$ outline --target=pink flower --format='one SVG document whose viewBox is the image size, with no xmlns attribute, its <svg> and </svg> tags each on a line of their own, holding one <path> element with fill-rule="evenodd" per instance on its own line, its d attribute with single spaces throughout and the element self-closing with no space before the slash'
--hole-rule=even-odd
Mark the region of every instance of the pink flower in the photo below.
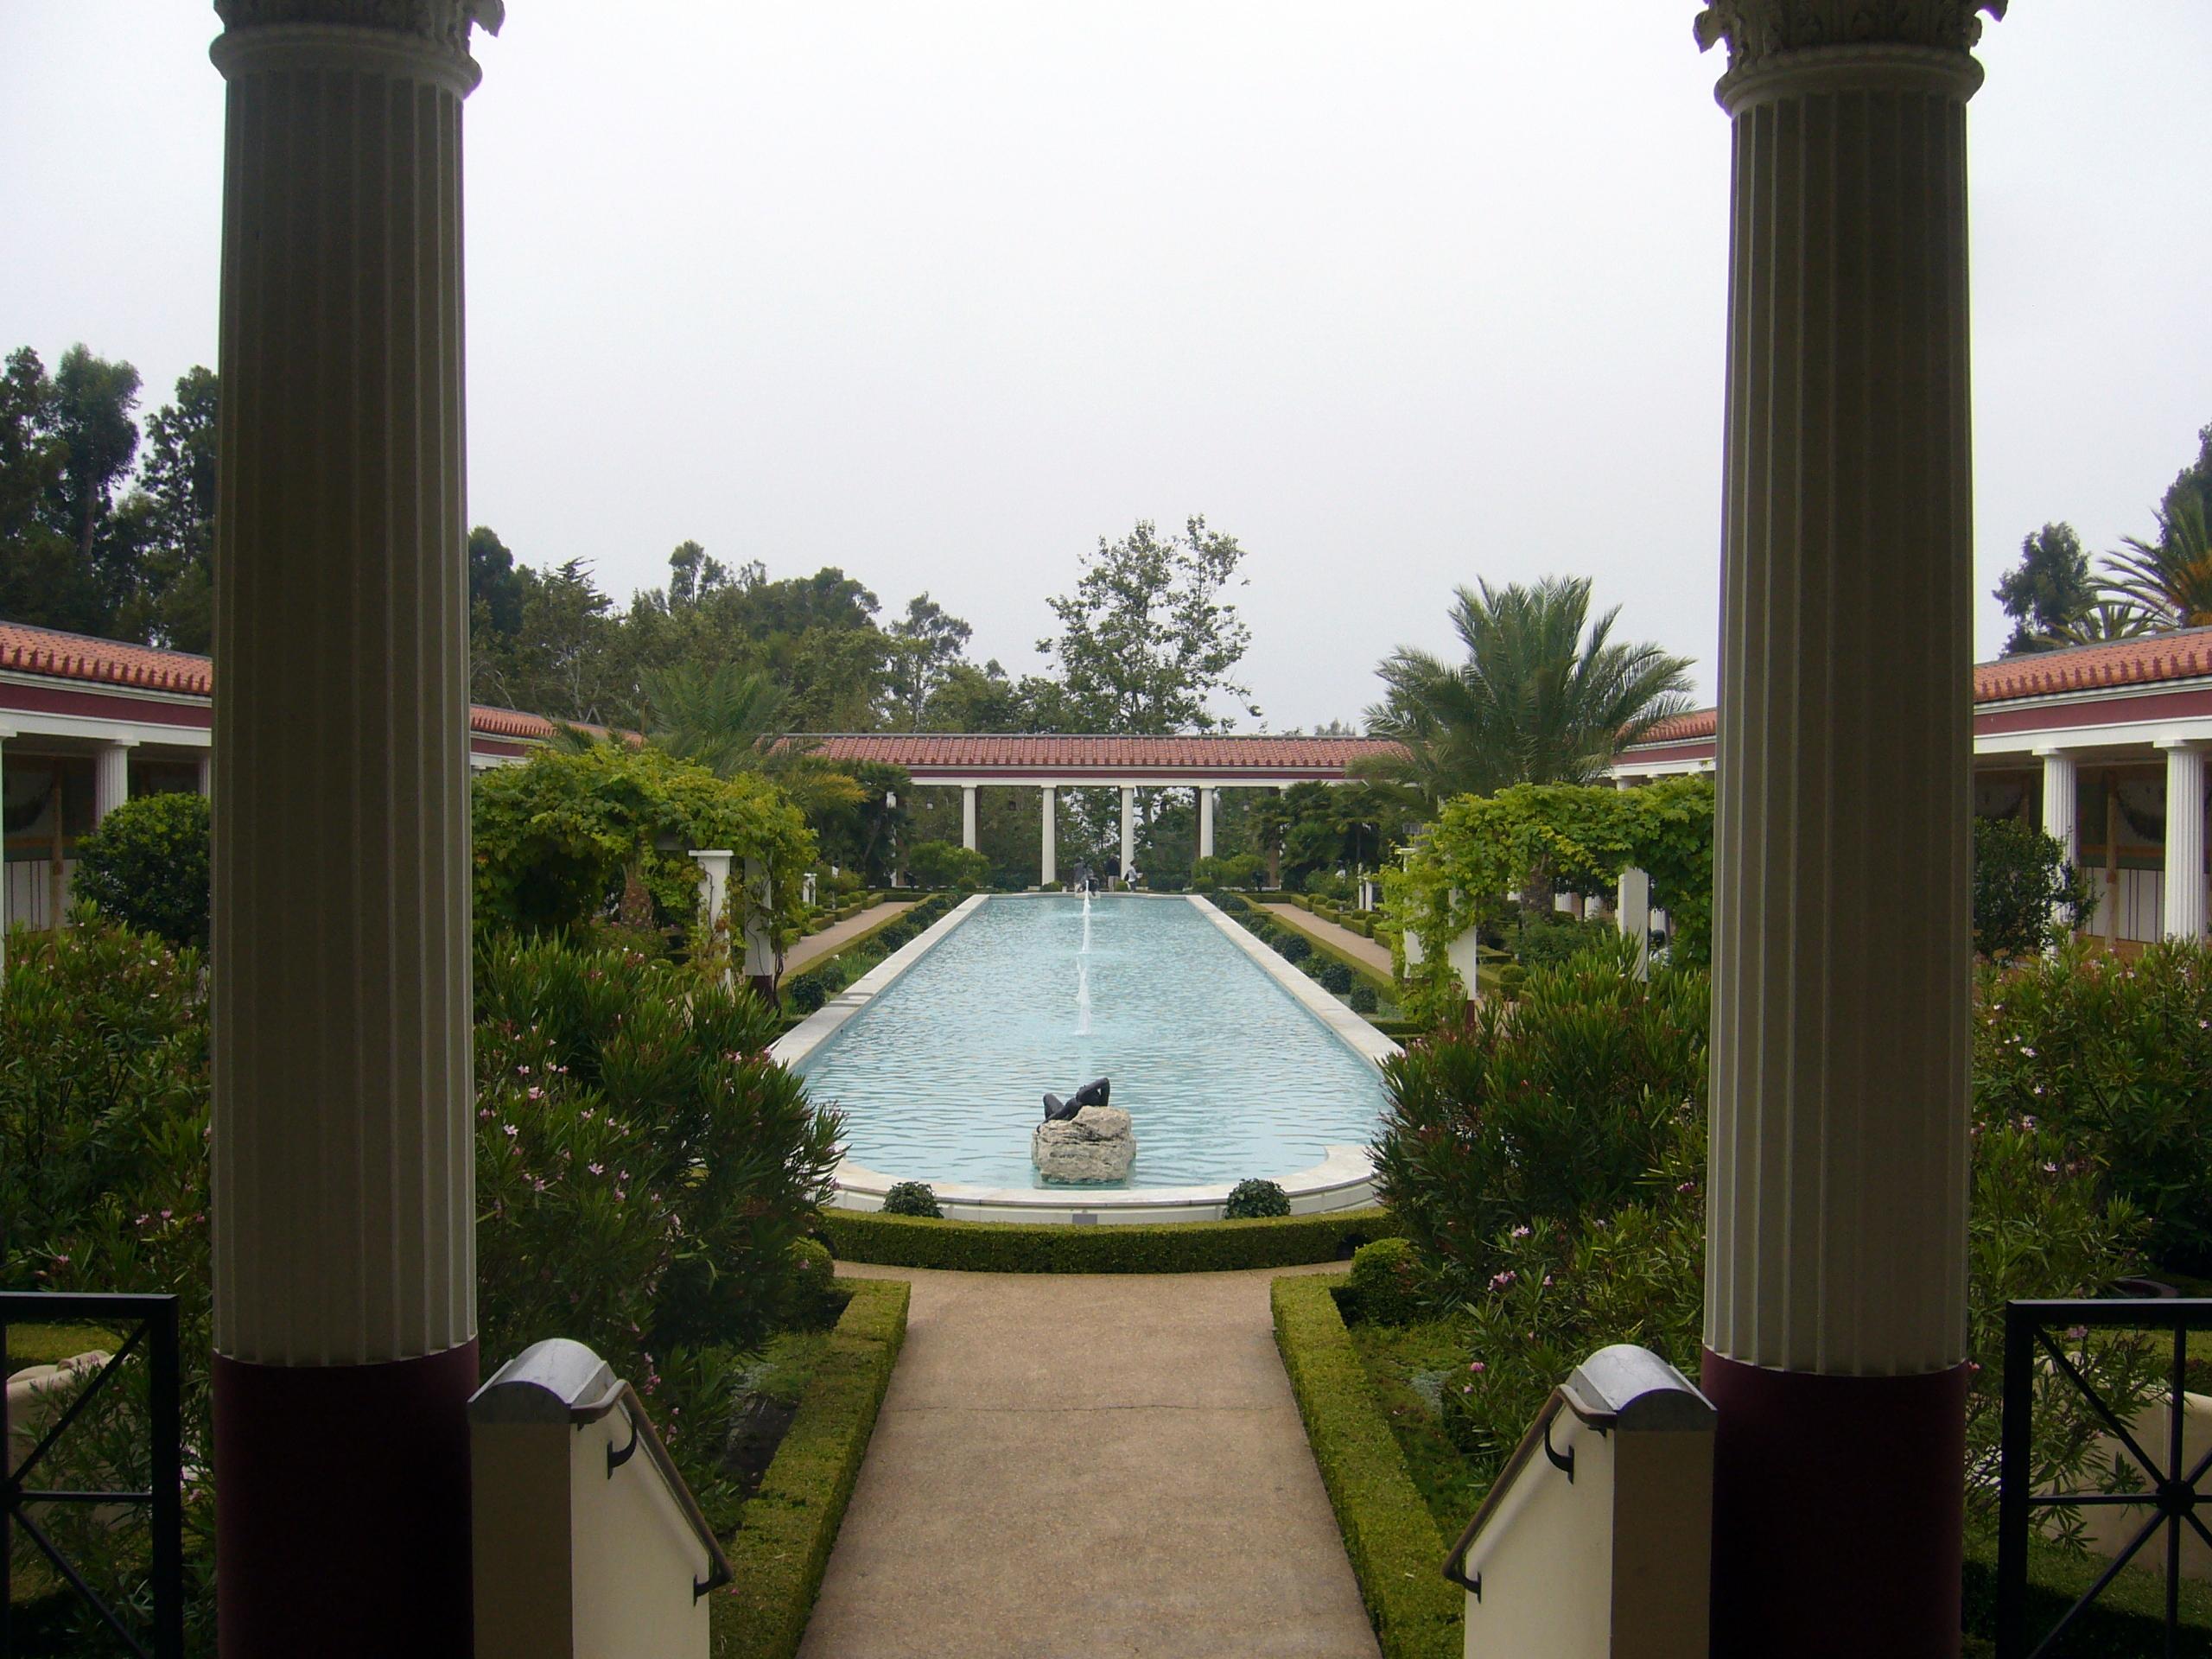
<svg viewBox="0 0 2212 1659">
<path fill-rule="evenodd" d="M 1471 1362 L 1468 1368 L 1471 1373 L 1480 1375 L 1486 1371 L 1486 1363 L 1478 1359 Z"/>
<path fill-rule="evenodd" d="M 1529 1236 L 1531 1230 L 1526 1225 L 1519 1225 L 1511 1230 L 1510 1236 L 1517 1239 Z"/>
<path fill-rule="evenodd" d="M 595 1161 L 588 1164 L 588 1172 L 594 1176 L 603 1174 L 604 1171 L 604 1165 Z"/>
<path fill-rule="evenodd" d="M 515 1137 L 518 1132 L 518 1126 L 512 1123 L 503 1124 L 503 1131 L 505 1135 L 511 1138 Z"/>
</svg>

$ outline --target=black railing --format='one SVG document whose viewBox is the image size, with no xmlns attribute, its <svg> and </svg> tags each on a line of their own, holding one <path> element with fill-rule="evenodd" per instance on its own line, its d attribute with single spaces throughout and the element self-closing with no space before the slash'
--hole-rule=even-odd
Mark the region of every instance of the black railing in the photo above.
<svg viewBox="0 0 2212 1659">
<path fill-rule="evenodd" d="M 181 1412 L 177 1305 L 175 1296 L 0 1292 L 0 1379 L 10 1371 L 5 1336 L 10 1325 L 22 1323 L 83 1323 L 122 1335 L 111 1357 L 77 1394 L 19 1465 L 15 1463 L 12 1439 L 0 1460 L 0 1659 L 15 1653 L 11 1567 L 14 1529 L 19 1528 L 127 1650 L 143 1659 L 181 1659 L 183 1650 Z M 128 1357 L 143 1351 L 149 1368 L 149 1481 L 143 1491 L 35 1490 L 25 1484 L 55 1444 L 117 1376 Z M 150 1648 L 135 1635 L 29 1512 L 32 1505 L 144 1506 L 150 1521 L 149 1576 L 153 1613 Z"/>
<path fill-rule="evenodd" d="M 2212 1299 L 2164 1299 L 2021 1300 L 2007 1305 L 2000 1452 L 1997 1617 L 1997 1659 L 2058 1659 L 2066 1633 L 2161 1529 L 2164 1529 L 2164 1654 L 2174 1656 L 2180 1629 L 2181 1556 L 2185 1528 L 2212 1548 L 2212 1535 L 2196 1510 L 2212 1493 L 2199 1489 L 2212 1465 L 2212 1451 L 2190 1464 L 2186 1459 L 2184 1428 L 2188 1332 L 2212 1327 Z M 2038 1639 L 2028 1635 L 2028 1554 L 2036 1514 L 2056 1508 L 2149 1508 L 2152 1512 L 2085 1593 Z M 2033 1411 L 2039 1374 L 2056 1376 L 2080 1394 L 2107 1436 L 2140 1467 L 2146 1489 L 2132 1492 L 2038 1492 L 2032 1463 Z M 2094 1329 L 2171 1333 L 2172 1349 L 2163 1402 L 2164 1457 L 2152 1458 L 2133 1431 L 2143 1408 L 2135 1401 L 2108 1402 L 2085 1374 L 2079 1340 Z"/>
</svg>

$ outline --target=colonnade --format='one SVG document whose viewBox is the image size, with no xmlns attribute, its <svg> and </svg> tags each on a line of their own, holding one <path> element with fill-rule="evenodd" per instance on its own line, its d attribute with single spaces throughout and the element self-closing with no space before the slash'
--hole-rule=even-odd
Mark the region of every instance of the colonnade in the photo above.
<svg viewBox="0 0 2212 1659">
<path fill-rule="evenodd" d="M 2165 811 L 2158 932 L 2161 938 L 2198 940 L 2212 933 L 2212 922 L 2208 922 L 2208 885 L 2206 866 L 2206 744 L 2196 738 L 2167 738 L 2155 741 L 2152 751 L 2164 759 Z M 2082 841 L 2078 802 L 2082 753 L 2057 747 L 2044 747 L 2033 751 L 2041 766 L 2041 817 L 2044 832 L 2062 843 L 2069 866 L 2080 865 Z M 2109 827 L 2100 827 L 2098 839 L 2109 839 Z"/>
<path fill-rule="evenodd" d="M 1039 785 L 988 785 L 980 782 L 963 781 L 938 785 L 960 789 L 963 847 L 970 851 L 979 850 L 978 790 L 986 786 L 1035 786 L 1040 792 L 1040 886 L 1049 888 L 1058 885 L 1057 848 L 1058 791 L 1065 787 L 1102 786 L 1116 788 L 1120 801 L 1120 868 L 1125 874 L 1135 866 L 1137 817 L 1136 796 L 1139 787 L 1186 788 L 1193 791 L 1198 821 L 1197 858 L 1214 857 L 1217 797 L 1223 787 L 1267 788 L 1286 792 L 1292 785 L 1281 782 L 1135 785 L 1118 784 L 1048 783 Z"/>
</svg>

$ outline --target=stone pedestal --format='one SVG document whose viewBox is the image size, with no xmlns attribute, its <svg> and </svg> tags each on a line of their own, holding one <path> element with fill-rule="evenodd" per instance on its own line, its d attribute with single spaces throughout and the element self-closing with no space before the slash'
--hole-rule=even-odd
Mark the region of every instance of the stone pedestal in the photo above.
<svg viewBox="0 0 2212 1659">
<path fill-rule="evenodd" d="M 1033 1133 L 1033 1160 L 1043 1179 L 1051 1184 L 1083 1185 L 1109 1184 L 1127 1179 L 1132 1169 L 1136 1147 L 1129 1113 L 1111 1106 L 1084 1106 L 1071 1119 L 1041 1122 Z"/>
</svg>

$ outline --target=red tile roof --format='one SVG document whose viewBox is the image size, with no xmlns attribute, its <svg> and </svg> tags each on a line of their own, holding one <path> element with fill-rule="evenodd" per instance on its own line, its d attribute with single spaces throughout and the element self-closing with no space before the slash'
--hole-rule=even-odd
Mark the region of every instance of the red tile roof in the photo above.
<svg viewBox="0 0 2212 1659">
<path fill-rule="evenodd" d="M 2212 627 L 2199 627 L 2117 641 L 2016 655 L 1975 665 L 1973 671 L 1973 700 L 1976 705 L 2212 677 Z M 1709 708 L 1659 722 L 1636 747 L 1711 740 L 1717 731 L 1717 711 Z"/>
<path fill-rule="evenodd" d="M 810 739 L 813 752 L 832 760 L 873 761 L 923 769 L 1071 769 L 1230 771 L 1341 770 L 1355 760 L 1393 750 L 1389 740 L 1358 737 L 1319 737 L 1230 734 L 1147 737 L 1083 735 L 907 734 L 839 734 Z"/>
<path fill-rule="evenodd" d="M 205 698 L 213 695 L 212 661 L 206 656 L 100 639 L 0 620 L 0 670 L 123 688 Z M 471 708 L 471 730 L 490 736 L 541 741 L 553 735 L 555 722 L 535 714 L 479 705 Z"/>
</svg>

